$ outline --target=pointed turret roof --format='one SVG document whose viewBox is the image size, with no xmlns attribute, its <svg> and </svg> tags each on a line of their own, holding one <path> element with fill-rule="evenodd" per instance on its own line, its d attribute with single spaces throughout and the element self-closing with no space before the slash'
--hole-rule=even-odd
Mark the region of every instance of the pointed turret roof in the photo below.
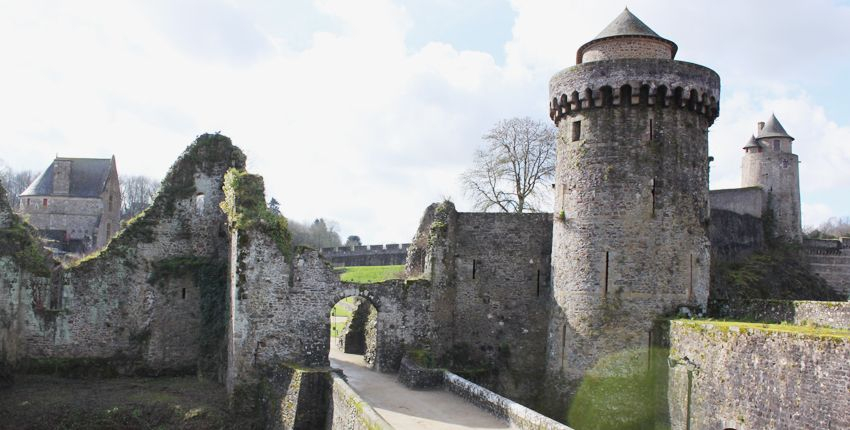
<svg viewBox="0 0 850 430">
<path fill-rule="evenodd" d="M 781 124 L 777 119 L 773 113 L 771 117 L 765 125 L 759 132 L 757 137 L 759 138 L 780 137 L 789 138 L 793 140 L 795 139 L 789 135 Z"/>
<path fill-rule="evenodd" d="M 578 49 L 577 56 L 577 63 L 581 63 L 583 52 L 591 45 L 603 40 L 618 38 L 652 38 L 669 44 L 671 49 L 671 58 L 674 58 L 678 48 L 675 43 L 660 36 L 641 20 L 625 8 L 623 12 L 619 15 L 610 23 L 593 39 L 583 45 Z"/>
<path fill-rule="evenodd" d="M 618 16 L 603 30 L 598 34 L 594 40 L 616 36 L 647 36 L 660 38 L 661 37 L 627 9 L 626 9 Z"/>
<path fill-rule="evenodd" d="M 747 143 L 743 149 L 753 148 L 757 148 L 760 147 L 754 136 L 751 135 L 751 136 Z"/>
</svg>

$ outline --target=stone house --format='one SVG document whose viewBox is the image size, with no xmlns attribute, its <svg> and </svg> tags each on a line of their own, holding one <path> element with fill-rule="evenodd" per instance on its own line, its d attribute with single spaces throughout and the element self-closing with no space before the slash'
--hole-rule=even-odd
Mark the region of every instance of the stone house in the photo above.
<svg viewBox="0 0 850 430">
<path fill-rule="evenodd" d="M 20 211 L 41 234 L 51 242 L 51 247 L 64 252 L 86 253 L 105 245 L 109 239 L 120 227 L 120 217 L 122 198 L 114 155 L 111 159 L 76 158 L 57 157 L 34 181 L 20 196 Z"/>
</svg>

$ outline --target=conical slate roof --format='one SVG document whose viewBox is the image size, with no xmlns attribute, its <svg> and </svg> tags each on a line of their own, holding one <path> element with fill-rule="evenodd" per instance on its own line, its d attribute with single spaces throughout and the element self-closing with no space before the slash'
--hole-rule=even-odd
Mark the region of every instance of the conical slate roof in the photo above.
<svg viewBox="0 0 850 430">
<path fill-rule="evenodd" d="M 594 40 L 617 36 L 624 36 L 628 35 L 635 36 L 649 36 L 659 38 L 661 37 L 651 29 L 643 22 L 633 14 L 626 8 L 623 12 L 608 25 L 603 31 L 598 34 Z"/>
<path fill-rule="evenodd" d="M 597 42 L 608 39 L 617 38 L 629 38 L 633 37 L 642 38 L 652 38 L 669 44 L 671 49 L 671 58 L 674 58 L 678 48 L 675 43 L 660 36 L 642 21 L 633 14 L 627 8 L 610 23 L 593 39 L 582 45 L 577 52 L 577 63 L 581 63 L 583 54 L 586 49 Z"/>
<path fill-rule="evenodd" d="M 757 148 L 761 146 L 757 143 L 757 142 L 754 136 L 751 135 L 751 136 L 747 143 L 743 149 L 753 148 Z"/>
<path fill-rule="evenodd" d="M 773 113 L 771 117 L 765 125 L 759 132 L 757 138 L 781 137 L 793 139 L 795 139 L 789 135 L 781 124 L 777 119 Z"/>
</svg>

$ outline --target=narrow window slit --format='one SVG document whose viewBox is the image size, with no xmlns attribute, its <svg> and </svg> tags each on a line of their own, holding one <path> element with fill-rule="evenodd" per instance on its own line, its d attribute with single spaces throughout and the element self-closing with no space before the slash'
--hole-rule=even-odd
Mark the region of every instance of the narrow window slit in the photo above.
<svg viewBox="0 0 850 430">
<path fill-rule="evenodd" d="M 562 352 L 561 369 L 563 369 L 565 363 L 566 357 L 566 332 L 567 326 L 565 322 L 562 327 Z"/>
<path fill-rule="evenodd" d="M 581 139 L 581 121 L 574 121 L 572 124 L 572 141 L 577 141 Z"/>
<path fill-rule="evenodd" d="M 688 297 L 688 301 L 694 300 L 693 299 L 693 294 L 694 272 L 694 258 L 693 254 L 690 255 L 689 268 L 689 282 Z"/>
<path fill-rule="evenodd" d="M 652 141 L 654 137 L 653 123 L 653 119 L 649 119 L 649 140 Z"/>
<path fill-rule="evenodd" d="M 603 297 L 606 297 L 608 293 L 609 281 L 609 253 L 607 250 L 605 253 L 604 282 L 603 287 Z"/>
<path fill-rule="evenodd" d="M 477 262 L 474 258 L 472 261 L 472 279 L 475 279 L 476 277 L 476 268 Z"/>
<path fill-rule="evenodd" d="M 186 289 L 184 288 L 182 288 L 181 298 L 184 299 L 186 298 Z"/>
</svg>

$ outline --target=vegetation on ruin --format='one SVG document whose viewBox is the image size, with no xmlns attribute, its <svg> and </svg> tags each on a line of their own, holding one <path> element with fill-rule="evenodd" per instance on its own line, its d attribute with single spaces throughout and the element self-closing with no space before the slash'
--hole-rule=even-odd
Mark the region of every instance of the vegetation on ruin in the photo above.
<svg viewBox="0 0 850 430">
<path fill-rule="evenodd" d="M 390 265 L 388 266 L 351 266 L 337 269 L 340 274 L 340 278 L 343 282 L 347 282 L 363 284 L 377 283 L 394 279 L 402 279 L 404 276 L 404 265 Z"/>
<path fill-rule="evenodd" d="M 770 324 L 754 322 L 730 321 L 707 319 L 678 319 L 672 321 L 686 325 L 698 331 L 703 332 L 715 331 L 720 333 L 739 332 L 743 333 L 749 330 L 791 334 L 823 338 L 840 339 L 850 339 L 850 330 L 844 329 L 839 329 L 819 326 L 815 324 L 799 325 L 783 323 L 781 324 Z"/>
<path fill-rule="evenodd" d="M 243 170 L 231 169 L 226 173 L 224 180 L 224 188 L 225 198 L 220 207 L 227 214 L 231 229 L 243 231 L 257 230 L 265 234 L 275 243 L 280 251 L 290 261 L 292 253 L 291 239 L 287 226 L 287 221 L 285 217 L 275 213 L 268 208 L 265 198 L 263 180 L 261 176 L 249 174 Z"/>
<path fill-rule="evenodd" d="M 8 228 L 0 228 L 0 256 L 11 256 L 17 265 L 28 272 L 36 276 L 42 277 L 46 277 L 50 276 L 51 267 L 49 258 L 46 251 L 43 249 L 34 229 L 25 223 L 16 215 L 12 215 L 12 225 Z"/>
<path fill-rule="evenodd" d="M 228 319 L 227 286 L 227 265 L 224 261 L 208 258 L 192 256 L 180 256 L 157 261 L 152 264 L 152 269 L 148 282 L 153 285 L 162 286 L 168 279 L 186 276 L 191 276 L 200 295 L 200 335 L 199 339 L 200 349 L 198 364 L 198 373 L 213 380 L 217 379 L 221 370 L 226 364 L 226 323 Z"/>
</svg>

